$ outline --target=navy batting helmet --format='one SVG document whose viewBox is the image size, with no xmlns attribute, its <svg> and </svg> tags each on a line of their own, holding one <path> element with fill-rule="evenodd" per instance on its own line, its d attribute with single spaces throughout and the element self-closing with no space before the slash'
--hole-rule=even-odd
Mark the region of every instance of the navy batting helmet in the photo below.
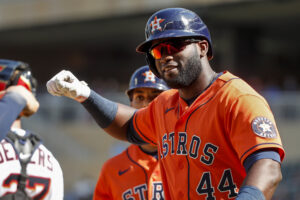
<svg viewBox="0 0 300 200">
<path fill-rule="evenodd" d="M 209 44 L 209 48 L 207 56 L 210 60 L 212 57 L 212 46 L 210 34 L 208 28 L 197 14 L 189 10 L 182 8 L 166 8 L 168 9 L 163 9 L 153 14 L 149 19 L 147 23 L 145 28 L 145 32 L 146 40 L 139 45 L 136 49 L 137 52 L 142 53 L 146 53 L 146 59 L 152 72 L 159 77 L 158 71 L 156 69 L 155 65 L 154 60 L 150 54 L 149 51 L 154 41 L 156 43 L 162 41 L 175 38 L 194 38 L 203 39 L 207 40 Z"/>
<path fill-rule="evenodd" d="M 36 94 L 37 83 L 36 79 L 32 76 L 29 65 L 26 63 L 19 61 L 0 59 L 0 91 L 4 90 L 8 87 L 12 85 L 22 85 L 34 94 Z"/>
<path fill-rule="evenodd" d="M 164 91 L 169 89 L 165 82 L 161 79 L 157 78 L 150 70 L 148 66 L 142 66 L 135 71 L 131 77 L 129 84 L 129 88 L 126 92 L 129 97 L 131 98 L 131 94 L 134 89 L 139 88 L 153 88 L 159 90 Z"/>
</svg>

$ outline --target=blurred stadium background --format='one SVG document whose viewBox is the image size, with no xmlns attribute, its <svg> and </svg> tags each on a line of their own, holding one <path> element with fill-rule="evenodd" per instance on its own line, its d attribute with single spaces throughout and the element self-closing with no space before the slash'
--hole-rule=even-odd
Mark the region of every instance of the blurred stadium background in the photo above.
<svg viewBox="0 0 300 200">
<path fill-rule="evenodd" d="M 122 151 L 128 144 L 116 141 L 101 131 L 83 107 L 65 98 L 55 98 L 46 93 L 45 82 L 61 69 L 69 69 L 79 78 L 88 82 L 91 87 L 108 98 L 129 104 L 124 92 L 127 87 L 130 75 L 136 68 L 145 64 L 144 56 L 135 53 L 135 48 L 144 38 L 144 27 L 149 16 L 157 10 L 168 7 L 184 7 L 197 12 L 206 23 L 211 31 L 214 53 L 212 65 L 218 72 L 227 69 L 243 78 L 268 99 L 275 116 L 277 123 L 286 151 L 286 157 L 283 164 L 283 180 L 276 192 L 273 200 L 290 199 L 297 199 L 300 193 L 300 155 L 299 151 L 300 131 L 300 72 L 299 68 L 300 58 L 300 0 L 294 0 L 150 0 L 10 0 L 0 0 L 0 58 L 20 60 L 30 63 L 33 72 L 39 83 L 39 92 L 37 97 L 41 104 L 39 112 L 30 119 L 24 121 L 24 127 L 39 133 L 48 147 L 58 159 L 63 169 L 65 182 L 65 200 L 90 199 L 103 162 L 110 157 Z"/>
</svg>

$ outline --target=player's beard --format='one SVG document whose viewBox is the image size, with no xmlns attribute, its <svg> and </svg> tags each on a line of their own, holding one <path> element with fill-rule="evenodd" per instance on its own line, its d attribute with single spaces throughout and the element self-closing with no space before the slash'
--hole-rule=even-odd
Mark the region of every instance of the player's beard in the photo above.
<svg viewBox="0 0 300 200">
<path fill-rule="evenodd" d="M 174 88 L 176 89 L 188 87 L 190 85 L 198 78 L 202 70 L 201 62 L 200 61 L 200 57 L 196 50 L 195 52 L 185 64 L 185 66 L 182 66 L 178 67 L 178 72 L 179 72 L 177 76 L 172 78 L 166 79 L 163 76 L 163 79 L 167 84 L 170 88 Z"/>
</svg>

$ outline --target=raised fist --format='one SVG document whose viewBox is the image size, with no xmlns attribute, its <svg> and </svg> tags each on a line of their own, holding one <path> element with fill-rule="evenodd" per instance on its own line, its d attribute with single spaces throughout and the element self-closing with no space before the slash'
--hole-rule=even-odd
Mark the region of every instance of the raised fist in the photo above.
<svg viewBox="0 0 300 200">
<path fill-rule="evenodd" d="M 71 72 L 66 70 L 63 70 L 57 74 L 47 82 L 46 86 L 49 93 L 55 96 L 65 96 L 75 100 L 79 102 L 83 102 L 84 101 L 89 97 L 90 93 L 90 89 L 84 81 L 79 81 Z"/>
</svg>

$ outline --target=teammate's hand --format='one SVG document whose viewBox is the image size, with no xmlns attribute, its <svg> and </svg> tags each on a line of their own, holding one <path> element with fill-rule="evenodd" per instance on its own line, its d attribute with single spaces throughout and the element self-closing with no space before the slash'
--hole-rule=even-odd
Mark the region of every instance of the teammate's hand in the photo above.
<svg viewBox="0 0 300 200">
<path fill-rule="evenodd" d="M 47 82 L 46 86 L 49 93 L 55 96 L 65 96 L 75 100 L 79 102 L 82 102 L 86 100 L 89 96 L 91 91 L 90 89 L 84 81 L 79 81 L 71 72 L 66 70 L 63 70 L 57 74 Z"/>
<path fill-rule="evenodd" d="M 17 93 L 23 97 L 26 101 L 27 102 L 25 107 L 21 113 L 20 116 L 23 116 L 28 117 L 37 112 L 37 111 L 39 107 L 39 103 L 31 92 L 27 90 L 24 86 L 18 85 L 16 86 L 11 86 L 6 89 L 6 92 L 13 92 Z"/>
</svg>

